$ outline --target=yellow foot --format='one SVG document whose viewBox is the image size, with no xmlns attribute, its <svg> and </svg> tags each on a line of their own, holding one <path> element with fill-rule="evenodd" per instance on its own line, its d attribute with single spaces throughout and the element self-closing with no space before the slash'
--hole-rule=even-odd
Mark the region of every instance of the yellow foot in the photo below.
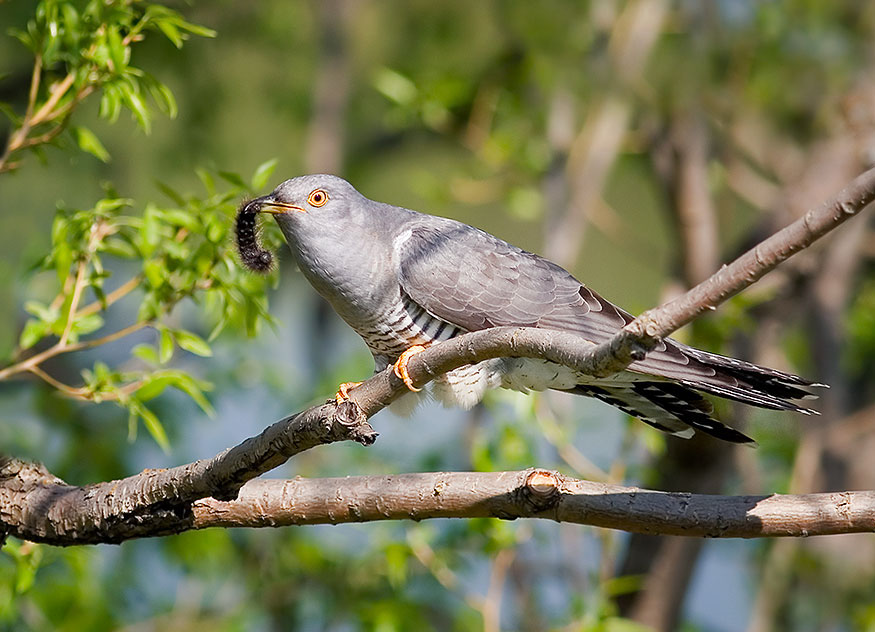
<svg viewBox="0 0 875 632">
<path fill-rule="evenodd" d="M 413 382 L 408 373 L 407 364 L 412 356 L 425 350 L 425 347 L 420 345 L 414 345 L 403 352 L 399 357 L 394 365 L 393 371 L 397 377 L 403 381 L 410 391 L 417 392 L 422 390 L 414 386 Z"/>
<path fill-rule="evenodd" d="M 349 399 L 349 391 L 360 385 L 363 382 L 346 382 L 340 384 L 336 393 L 335 398 L 337 405 Z"/>
</svg>

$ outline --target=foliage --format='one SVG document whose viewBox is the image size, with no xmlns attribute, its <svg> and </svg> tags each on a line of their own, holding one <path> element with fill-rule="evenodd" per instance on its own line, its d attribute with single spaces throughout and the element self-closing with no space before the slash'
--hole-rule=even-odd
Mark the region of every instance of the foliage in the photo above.
<svg viewBox="0 0 875 632">
<path fill-rule="evenodd" d="M 40 152 L 44 144 L 55 142 L 67 128 L 71 114 L 91 93 L 100 91 L 100 116 L 114 122 L 123 108 L 129 110 L 141 128 L 148 133 L 151 127 L 152 114 L 146 100 L 147 95 L 152 97 L 156 105 L 171 117 L 176 115 L 176 102 L 168 87 L 143 70 L 131 64 L 132 47 L 151 31 L 160 31 L 178 48 L 190 34 L 213 37 L 214 31 L 185 21 L 179 13 L 163 5 L 140 2 L 91 0 L 87 2 L 60 0 L 44 0 L 36 6 L 34 16 L 23 29 L 11 29 L 11 34 L 33 53 L 34 63 L 26 110 L 19 115 L 7 104 L 0 103 L 0 110 L 12 121 L 13 129 L 0 160 L 0 173 L 18 168 L 20 161 L 11 161 L 25 150 Z M 79 148 L 106 162 L 110 157 L 98 137 L 86 127 L 78 126 L 71 131 Z"/>
<path fill-rule="evenodd" d="M 209 339 L 213 339 L 230 323 L 254 335 L 263 321 L 269 321 L 265 291 L 267 279 L 243 273 L 230 251 L 232 219 L 239 197 L 263 187 L 275 163 L 263 164 L 249 185 L 238 177 L 224 176 L 234 184 L 221 192 L 208 172 L 200 175 L 208 194 L 205 198 L 181 195 L 165 187 L 173 205 L 148 204 L 140 216 L 123 214 L 133 203 L 111 191 L 91 209 L 83 210 L 59 209 L 52 226 L 52 251 L 36 266 L 36 271 L 53 272 L 57 289 L 51 301 L 30 300 L 24 305 L 31 318 L 25 323 L 15 355 L 19 356 L 39 345 L 48 347 L 1 370 L 0 379 L 29 371 L 69 396 L 95 402 L 114 401 L 129 411 L 129 437 L 135 438 L 138 418 L 162 448 L 169 448 L 164 426 L 146 403 L 172 386 L 188 394 L 208 415 L 213 410 L 202 392 L 210 386 L 183 371 L 167 368 L 177 347 L 199 356 L 211 356 L 210 344 L 195 333 L 172 324 L 171 312 L 184 298 L 200 302 L 214 324 Z M 45 372 L 41 364 L 61 354 L 98 347 L 148 327 L 158 333 L 155 344 L 140 344 L 130 349 L 131 356 L 140 360 L 141 369 L 123 371 L 100 361 L 82 372 L 84 385 L 76 387 L 62 383 Z M 110 332 L 102 314 L 111 306 L 131 294 L 140 301 L 133 322 Z M 103 289 L 115 270 L 136 272 L 108 293 Z M 83 306 L 85 296 L 94 296 L 91 302 Z M 124 358 L 118 364 L 130 364 Z"/>
</svg>

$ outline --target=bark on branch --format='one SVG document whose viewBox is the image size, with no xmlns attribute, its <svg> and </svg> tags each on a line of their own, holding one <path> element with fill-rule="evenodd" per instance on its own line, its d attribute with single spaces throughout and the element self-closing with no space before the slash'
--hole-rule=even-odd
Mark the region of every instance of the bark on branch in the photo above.
<svg viewBox="0 0 875 632">
<path fill-rule="evenodd" d="M 259 527 L 406 519 L 495 517 L 504 519 L 539 518 L 652 534 L 731 538 L 802 536 L 875 531 L 875 491 L 791 495 L 731 496 L 659 492 L 569 478 L 552 471 L 535 469 L 509 472 L 446 472 L 317 479 L 259 480 L 246 484 L 235 501 L 225 502 L 207 499 L 195 502 L 193 528 L 224 527 Z"/>
<path fill-rule="evenodd" d="M 258 435 L 214 457 L 167 470 L 149 470 L 125 479 L 80 487 L 66 484 L 39 465 L 0 458 L 0 537 L 10 534 L 19 538 L 61 545 L 121 541 L 132 538 L 162 535 L 210 525 L 199 522 L 208 508 L 236 497 L 241 488 L 256 491 L 274 483 L 245 484 L 301 451 L 338 440 L 355 440 L 367 445 L 377 436 L 366 420 L 407 390 L 389 369 L 352 390 L 349 403 L 337 405 L 333 401 L 279 421 Z M 433 346 L 412 358 L 408 370 L 419 386 L 448 370 L 492 357 L 512 356 L 545 358 L 600 377 L 611 374 L 644 357 L 648 348 L 704 311 L 713 308 L 866 207 L 875 197 L 875 169 L 860 175 L 834 199 L 768 239 L 678 299 L 640 316 L 607 342 L 597 346 L 569 333 L 529 328 L 499 328 L 470 333 Z M 516 504 L 520 492 L 533 504 L 528 515 L 482 500 L 479 511 L 494 508 L 499 517 L 535 516 L 582 522 L 590 515 L 602 516 L 586 523 L 625 529 L 694 535 L 805 535 L 802 531 L 767 530 L 759 508 L 775 507 L 773 497 L 751 500 L 584 487 L 582 481 L 561 480 L 543 493 L 561 499 L 542 506 L 535 486 L 487 489 L 485 498 L 502 498 Z M 777 508 L 812 524 L 807 534 L 872 530 L 873 491 L 823 497 L 783 497 Z M 381 497 L 374 497 L 375 511 L 384 517 L 426 517 L 427 496 L 408 495 L 409 506 L 387 516 Z M 579 498 L 598 499 L 601 494 L 605 513 L 597 514 Z M 477 479 L 498 485 L 502 473 Z M 341 511 L 325 513 L 327 522 L 340 520 Z M 638 497 L 649 499 L 644 505 L 635 504 Z M 714 521 L 699 520 L 699 516 L 714 516 Z M 576 512 L 562 513 L 569 507 L 579 507 Z M 476 477 L 481 475 L 459 474 L 446 476 Z M 267 523 L 280 517 L 267 514 Z M 246 493 L 237 504 L 252 498 Z"/>
</svg>

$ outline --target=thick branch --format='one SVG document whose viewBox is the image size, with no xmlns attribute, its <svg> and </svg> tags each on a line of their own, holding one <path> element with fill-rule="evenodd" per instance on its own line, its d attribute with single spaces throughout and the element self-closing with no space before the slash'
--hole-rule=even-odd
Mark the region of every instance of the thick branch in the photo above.
<svg viewBox="0 0 875 632">
<path fill-rule="evenodd" d="M 536 518 L 644 533 L 727 538 L 792 537 L 875 531 L 875 491 L 794 495 L 726 496 L 661 492 L 576 480 L 545 469 L 515 472 L 478 472 L 428 473 L 319 479 L 259 480 L 245 484 L 236 500 L 225 502 L 212 499 L 198 500 L 188 512 L 169 505 L 140 519 L 139 529 L 121 532 L 116 528 L 112 540 L 97 530 L 67 533 L 51 532 L 38 537 L 22 527 L 8 529 L 11 535 L 58 545 L 121 541 L 130 537 L 156 536 L 212 527 L 263 527 L 408 519 L 493 517 L 503 519 Z M 27 485 L 5 494 L 4 503 L 21 501 L 29 503 Z M 63 485 L 44 470 L 42 485 L 73 489 Z"/>
<path fill-rule="evenodd" d="M 233 498 L 243 483 L 283 463 L 296 454 L 316 446 L 343 440 L 354 440 L 366 445 L 372 444 L 377 435 L 355 406 L 347 403 L 338 406 L 333 404 L 313 408 L 273 424 L 260 434 L 212 458 L 165 470 L 147 470 L 124 479 L 79 487 L 70 485 L 50 474 L 43 466 L 14 459 L 0 459 L 0 529 L 23 539 L 63 545 L 119 542 L 133 538 L 177 533 L 192 528 L 191 502 L 203 497 Z"/>
<path fill-rule="evenodd" d="M 545 469 L 510 472 L 448 472 L 318 479 L 260 480 L 246 484 L 235 501 L 200 500 L 194 504 L 194 528 L 221 527 L 259 527 L 407 519 L 492 517 L 505 519 L 538 518 L 652 534 L 731 538 L 820 535 L 875 531 L 875 491 L 793 495 L 731 496 L 660 492 L 573 479 Z"/>
</svg>

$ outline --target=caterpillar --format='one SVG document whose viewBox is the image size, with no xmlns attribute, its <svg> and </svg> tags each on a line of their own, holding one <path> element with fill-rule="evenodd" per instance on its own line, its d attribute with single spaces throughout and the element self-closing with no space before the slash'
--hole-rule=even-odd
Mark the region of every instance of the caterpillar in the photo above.
<svg viewBox="0 0 875 632">
<path fill-rule="evenodd" d="M 261 246 L 257 232 L 257 225 L 256 218 L 260 211 L 260 203 L 256 200 L 243 202 L 238 211 L 235 222 L 236 244 L 240 259 L 244 266 L 252 271 L 262 274 L 269 273 L 273 267 L 274 258 L 272 253 Z"/>
</svg>

